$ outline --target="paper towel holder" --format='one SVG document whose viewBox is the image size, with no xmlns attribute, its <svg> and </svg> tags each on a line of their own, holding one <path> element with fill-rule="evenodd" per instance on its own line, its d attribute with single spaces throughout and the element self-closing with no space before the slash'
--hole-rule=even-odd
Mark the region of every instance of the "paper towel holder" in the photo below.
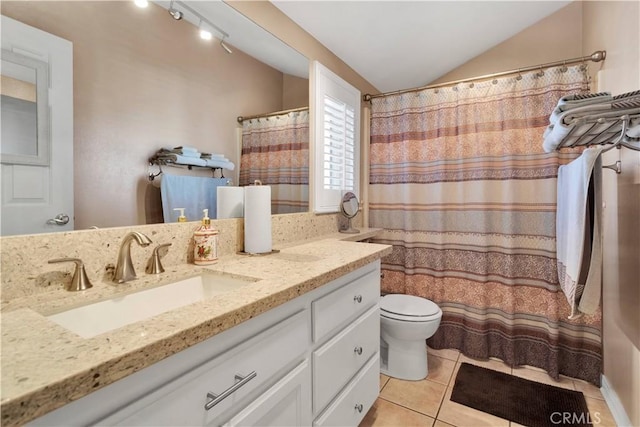
<svg viewBox="0 0 640 427">
<path fill-rule="evenodd" d="M 359 210 L 359 204 L 358 200 L 356 196 L 353 192 L 348 192 L 343 195 L 341 203 L 341 212 L 348 220 L 348 225 L 346 229 L 338 230 L 342 233 L 352 234 L 356 234 L 360 232 L 359 230 L 352 227 L 351 221 L 357 214 Z"/>
</svg>

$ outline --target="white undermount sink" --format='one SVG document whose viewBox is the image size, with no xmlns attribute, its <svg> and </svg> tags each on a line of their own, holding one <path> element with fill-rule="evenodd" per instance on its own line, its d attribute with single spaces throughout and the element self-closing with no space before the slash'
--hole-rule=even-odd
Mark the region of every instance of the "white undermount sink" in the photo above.
<svg viewBox="0 0 640 427">
<path fill-rule="evenodd" d="M 256 279 L 234 277 L 226 275 L 207 273 L 159 286 L 150 288 L 75 308 L 55 314 L 47 316 L 47 318 L 84 338 L 88 338 L 191 304 L 208 299 L 220 294 L 237 289 L 252 282 Z"/>
</svg>

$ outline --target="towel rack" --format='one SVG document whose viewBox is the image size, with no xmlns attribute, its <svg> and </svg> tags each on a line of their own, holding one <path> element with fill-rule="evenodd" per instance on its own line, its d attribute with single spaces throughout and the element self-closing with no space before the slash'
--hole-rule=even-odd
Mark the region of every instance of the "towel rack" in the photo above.
<svg viewBox="0 0 640 427">
<path fill-rule="evenodd" d="M 609 145 L 603 151 L 603 153 L 615 148 L 619 149 L 623 147 L 631 149 L 636 151 L 640 151 L 640 138 L 632 138 L 626 135 L 632 119 L 640 121 L 640 112 L 637 113 L 606 117 L 586 117 L 574 119 L 572 123 L 574 126 L 567 134 L 562 142 L 558 145 L 557 150 L 567 146 L 569 148 L 582 146 L 587 147 L 595 145 Z M 573 142 L 569 143 L 569 137 L 578 129 L 589 125 L 591 125 L 586 131 L 576 138 Z M 612 164 L 603 166 L 603 168 L 614 170 L 617 174 L 621 174 L 621 163 L 619 160 Z M 601 129 L 596 132 L 591 132 L 595 129 Z M 602 126 L 607 126 L 603 129 L 602 130 Z"/>
<path fill-rule="evenodd" d="M 574 127 L 568 132 L 563 141 L 558 145 L 558 149 L 565 147 L 570 147 L 600 145 L 611 145 L 606 150 L 619 147 L 625 147 L 633 150 L 640 151 L 640 138 L 631 138 L 626 135 L 629 125 L 632 120 L 640 120 L 640 112 L 635 114 L 628 114 L 612 117 L 592 117 L 578 118 L 573 120 Z M 570 144 L 566 143 L 575 131 L 581 127 L 590 124 L 591 126 L 583 134 L 579 136 Z M 592 130 L 604 124 L 609 125 L 604 129 L 592 134 Z"/>
<path fill-rule="evenodd" d="M 156 165 L 159 167 L 159 172 L 155 173 L 151 172 L 148 173 L 148 177 L 149 181 L 152 181 L 163 173 L 162 166 L 168 166 L 172 167 L 185 168 L 189 170 L 193 170 L 193 168 L 200 169 L 210 169 L 212 172 L 212 177 L 215 178 L 216 170 L 220 170 L 220 178 L 225 178 L 223 168 L 219 167 L 215 167 L 194 165 L 184 164 L 173 162 L 169 160 L 161 159 L 153 157 L 149 159 L 149 166 Z"/>
</svg>

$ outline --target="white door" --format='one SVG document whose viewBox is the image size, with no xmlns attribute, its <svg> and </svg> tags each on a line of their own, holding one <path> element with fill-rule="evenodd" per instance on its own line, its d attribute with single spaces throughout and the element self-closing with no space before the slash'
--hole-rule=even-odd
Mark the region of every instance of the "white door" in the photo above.
<svg viewBox="0 0 640 427">
<path fill-rule="evenodd" d="M 32 149 L 23 147 L 23 142 L 15 139 L 13 130 L 19 120 L 14 115 L 3 112 L 0 122 L 2 129 L 2 139 L 0 144 L 1 160 L 1 201 L 0 212 L 1 236 L 73 230 L 73 47 L 71 42 L 2 15 L 1 28 L 2 58 L 2 88 L 3 110 L 8 102 L 17 100 L 12 94 L 5 94 L 10 85 L 6 83 L 11 67 L 28 71 L 31 63 L 43 65 L 44 73 L 48 74 L 44 89 L 34 83 L 35 91 L 39 94 L 35 99 L 38 121 L 31 124 L 36 127 L 30 131 L 41 141 Z M 42 145 L 42 136 L 47 136 L 46 145 Z M 34 76 L 38 74 L 38 66 L 34 65 Z M 21 124 L 20 129 L 30 126 Z"/>
</svg>

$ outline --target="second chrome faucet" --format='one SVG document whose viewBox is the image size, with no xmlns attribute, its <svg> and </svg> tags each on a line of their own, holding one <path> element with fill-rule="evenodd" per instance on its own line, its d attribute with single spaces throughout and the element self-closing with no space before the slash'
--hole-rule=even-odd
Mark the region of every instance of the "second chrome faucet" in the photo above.
<svg viewBox="0 0 640 427">
<path fill-rule="evenodd" d="M 117 283 L 123 283 L 134 279 L 137 277 L 132 262 L 130 250 L 131 244 L 134 240 L 141 246 L 146 247 L 153 242 L 145 235 L 139 232 L 131 232 L 126 234 L 121 243 L 117 259 L 115 274 L 113 281 Z"/>
</svg>

